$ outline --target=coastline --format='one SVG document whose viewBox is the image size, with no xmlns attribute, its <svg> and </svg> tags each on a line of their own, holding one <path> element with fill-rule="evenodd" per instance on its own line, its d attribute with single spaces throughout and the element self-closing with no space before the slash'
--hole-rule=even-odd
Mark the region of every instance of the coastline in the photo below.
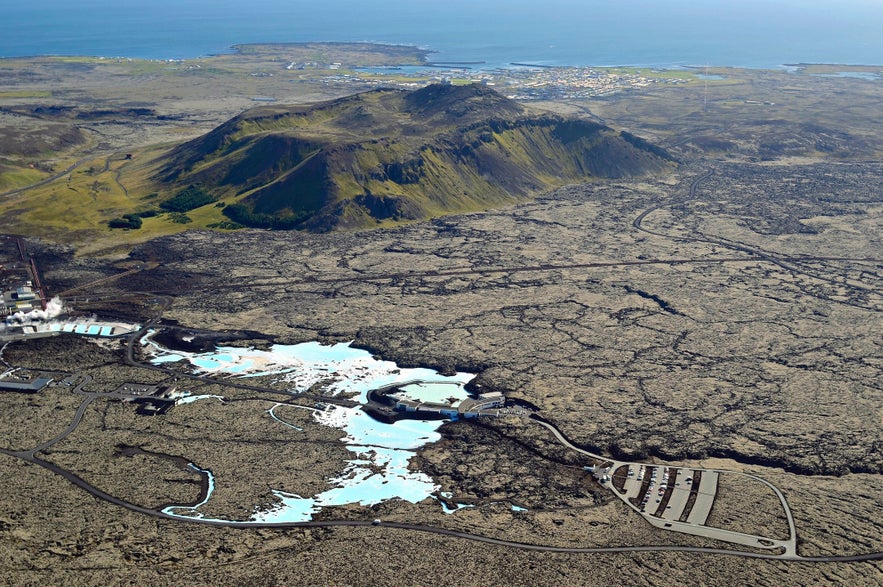
<svg viewBox="0 0 883 587">
<path fill-rule="evenodd" d="M 866 72 L 883 76 L 883 64 L 849 62 L 803 61 L 760 65 L 726 64 L 642 63 L 544 63 L 524 61 L 508 61 L 496 64 L 483 60 L 431 60 L 430 56 L 439 55 L 441 51 L 418 45 L 361 41 L 305 41 L 301 42 L 261 42 L 237 43 L 230 45 L 224 50 L 191 57 L 175 58 L 157 58 L 127 55 L 64 54 L 54 53 L 27 55 L 0 55 L 0 63 L 5 62 L 47 59 L 68 60 L 96 60 L 103 61 L 124 60 L 136 62 L 183 63 L 215 58 L 222 58 L 235 55 L 246 56 L 281 52 L 287 50 L 302 50 L 312 48 L 338 49 L 344 51 L 356 51 L 377 54 L 382 53 L 389 57 L 402 56 L 402 60 L 391 59 L 382 63 L 357 63 L 347 64 L 355 67 L 371 67 L 392 69 L 396 67 L 423 67 L 427 69 L 469 69 L 479 72 L 532 68 L 549 70 L 586 68 L 605 69 L 647 69 L 655 71 L 692 71 L 700 69 L 733 69 L 801 72 L 813 68 L 827 68 L 833 71 L 849 71 Z"/>
<path fill-rule="evenodd" d="M 229 46 L 226 52 L 219 53 L 219 55 L 240 54 L 245 54 L 251 50 L 262 47 L 279 49 L 290 48 L 294 49 L 315 46 L 333 48 L 364 49 L 375 50 L 380 49 L 390 53 L 419 54 L 425 60 L 431 55 L 439 52 L 416 45 L 360 41 L 356 42 L 338 41 L 304 41 L 302 42 L 263 42 L 237 43 Z"/>
</svg>

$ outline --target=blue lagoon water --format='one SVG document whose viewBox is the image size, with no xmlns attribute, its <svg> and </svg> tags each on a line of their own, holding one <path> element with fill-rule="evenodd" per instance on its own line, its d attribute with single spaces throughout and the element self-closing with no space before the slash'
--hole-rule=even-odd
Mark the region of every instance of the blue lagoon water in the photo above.
<svg viewBox="0 0 883 587">
<path fill-rule="evenodd" d="M 430 497 L 440 488 L 427 474 L 408 468 L 416 449 L 442 438 L 438 430 L 443 421 L 402 420 L 389 424 L 374 420 L 359 408 L 328 405 L 324 410 L 296 405 L 287 408 L 311 410 L 316 424 L 341 428 L 347 435 L 342 439 L 353 458 L 347 460 L 340 474 L 328 480 L 328 488 L 314 496 L 303 496 L 272 490 L 278 501 L 270 506 L 256 509 L 251 522 L 303 522 L 326 506 L 356 503 L 371 505 L 394 499 L 399 499 L 417 503 Z M 292 391 L 305 391 L 317 383 L 323 383 L 329 391 L 357 396 L 362 403 L 366 402 L 368 390 L 394 383 L 402 383 L 413 394 L 465 397 L 464 385 L 475 376 L 469 372 L 446 376 L 426 368 L 399 368 L 395 363 L 376 359 L 367 351 L 350 347 L 348 343 L 325 345 L 315 342 L 292 345 L 274 345 L 268 350 L 233 347 L 218 347 L 213 351 L 201 353 L 171 352 L 151 340 L 152 331 L 140 341 L 154 355 L 150 362 L 157 364 L 188 362 L 203 373 L 242 376 L 271 374 L 290 384 Z M 197 401 L 212 399 L 225 403 L 225 397 L 214 395 L 194 395 L 184 391 L 176 401 L 180 410 Z M 197 506 L 172 506 L 163 511 L 172 515 L 202 518 L 199 508 L 207 503 L 207 499 Z M 297 432 L 305 431 L 274 413 L 282 404 L 276 404 L 265 411 L 275 422 Z M 210 476 L 210 489 L 214 489 L 214 478 Z"/>
<path fill-rule="evenodd" d="M 488 68 L 523 62 L 551 65 L 726 65 L 771 68 L 785 63 L 808 62 L 880 64 L 883 60 L 883 2 L 874 0 L 634 0 L 613 3 L 607 0 L 404 0 L 329 0 L 322 2 L 299 0 L 83 0 L 75 3 L 47 0 L 6 4 L 0 24 L 0 57 L 55 54 L 167 59 L 196 57 L 228 51 L 233 44 L 262 42 L 361 41 L 416 45 L 435 51 L 431 61 L 483 61 Z"/>
</svg>

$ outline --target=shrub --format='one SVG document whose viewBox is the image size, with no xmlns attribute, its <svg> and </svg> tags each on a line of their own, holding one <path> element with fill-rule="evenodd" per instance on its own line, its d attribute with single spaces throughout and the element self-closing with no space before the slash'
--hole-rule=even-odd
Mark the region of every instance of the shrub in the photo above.
<svg viewBox="0 0 883 587">
<path fill-rule="evenodd" d="M 171 212 L 168 216 L 169 220 L 174 223 L 184 224 L 192 222 L 192 219 L 186 214 L 182 212 Z"/>
<path fill-rule="evenodd" d="M 215 198 L 209 194 L 202 188 L 198 186 L 191 185 L 179 192 L 170 199 L 160 204 L 160 208 L 167 211 L 184 213 L 200 207 L 215 201 Z"/>
<path fill-rule="evenodd" d="M 220 229 L 225 230 L 235 230 L 245 228 L 242 224 L 228 220 L 212 223 L 207 225 L 208 228 Z"/>
<path fill-rule="evenodd" d="M 269 214 L 255 213 L 250 210 L 243 204 L 231 204 L 224 207 L 223 214 L 236 223 L 246 226 L 256 228 L 268 228 L 274 230 L 288 230 L 295 229 L 309 216 L 309 212 L 279 216 Z"/>
<path fill-rule="evenodd" d="M 108 222 L 108 226 L 112 229 L 116 228 L 129 229 L 140 229 L 142 225 L 141 217 L 137 214 L 127 214 L 120 218 L 114 218 Z"/>
</svg>

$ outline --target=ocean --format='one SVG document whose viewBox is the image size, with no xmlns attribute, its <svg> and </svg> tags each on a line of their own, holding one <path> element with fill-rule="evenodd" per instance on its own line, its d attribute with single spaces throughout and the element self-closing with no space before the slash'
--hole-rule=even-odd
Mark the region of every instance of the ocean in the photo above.
<svg viewBox="0 0 883 587">
<path fill-rule="evenodd" d="M 444 0 L 171 0 L 41 0 L 37 2 L 8 2 L 0 22 L 0 57 L 47 55 L 80 55 L 161 59 L 184 59 L 226 52 L 235 44 L 263 42 L 358 41 L 415 45 L 438 52 L 430 58 L 436 61 L 482 61 L 487 69 L 522 62 L 550 65 L 632 65 L 662 67 L 708 65 L 768 68 L 790 63 L 820 63 L 883 64 L 883 3 L 879 0 Z"/>
</svg>

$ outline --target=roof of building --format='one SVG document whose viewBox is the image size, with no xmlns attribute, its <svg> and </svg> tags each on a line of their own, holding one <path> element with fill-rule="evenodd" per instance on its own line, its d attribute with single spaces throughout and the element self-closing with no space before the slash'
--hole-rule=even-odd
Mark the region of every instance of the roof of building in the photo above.
<svg viewBox="0 0 883 587">
<path fill-rule="evenodd" d="M 53 380 L 50 378 L 40 377 L 27 382 L 0 379 L 0 390 L 15 391 L 30 391 L 34 392 L 39 391 L 48 385 Z"/>
<path fill-rule="evenodd" d="M 498 391 L 490 392 L 479 394 L 479 399 L 494 399 L 503 398 L 503 393 Z"/>
</svg>

